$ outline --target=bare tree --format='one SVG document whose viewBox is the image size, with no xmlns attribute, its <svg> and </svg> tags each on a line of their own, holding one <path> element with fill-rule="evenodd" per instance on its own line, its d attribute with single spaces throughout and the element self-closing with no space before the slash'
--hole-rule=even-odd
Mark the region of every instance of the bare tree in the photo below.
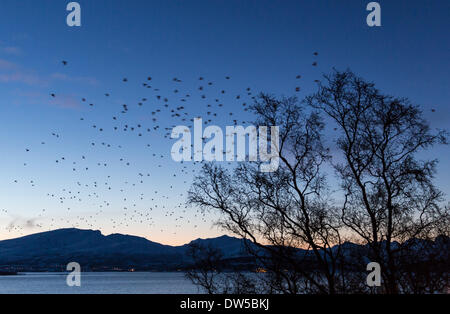
<svg viewBox="0 0 450 314">
<path fill-rule="evenodd" d="M 259 280 L 253 274 L 240 272 L 235 270 L 233 271 L 226 267 L 227 260 L 225 259 L 222 251 L 209 245 L 203 245 L 196 243 L 189 244 L 187 255 L 192 259 L 192 264 L 186 272 L 186 277 L 199 287 L 209 294 L 256 294 L 266 292 L 262 287 L 263 282 Z"/>
<path fill-rule="evenodd" d="M 220 277 L 223 255 L 221 251 L 209 246 L 203 246 L 195 243 L 191 243 L 188 248 L 187 255 L 192 259 L 193 263 L 191 267 L 186 273 L 186 277 L 192 281 L 196 285 L 203 288 L 208 294 L 216 294 L 222 292 L 217 282 L 219 275 Z"/>
<path fill-rule="evenodd" d="M 189 203 L 207 210 L 215 210 L 223 214 L 219 224 L 223 229 L 248 240 L 247 249 L 267 272 L 264 276 L 258 277 L 263 281 L 268 293 L 337 293 L 338 267 L 337 262 L 340 252 L 341 237 L 339 232 L 340 222 L 334 208 L 329 205 L 326 197 L 327 189 L 322 167 L 329 157 L 327 151 L 322 144 L 322 132 L 324 125 L 317 113 L 305 114 L 296 98 L 277 99 L 269 95 L 262 94 L 251 108 L 257 116 L 257 126 L 280 126 L 280 141 L 277 152 L 282 164 L 275 173 L 263 173 L 259 171 L 259 163 L 244 163 L 237 167 L 232 174 L 223 168 L 213 164 L 206 164 L 202 172 L 196 179 L 189 193 Z"/>
<path fill-rule="evenodd" d="M 335 71 L 320 84 L 318 92 L 306 98 L 302 104 L 313 110 L 308 114 L 295 98 L 277 99 L 269 95 L 261 94 L 251 108 L 257 117 L 256 125 L 280 126 L 280 143 L 276 150 L 281 162 L 279 169 L 272 173 L 259 172 L 259 163 L 243 163 L 231 172 L 214 164 L 206 164 L 189 192 L 189 203 L 205 210 L 214 210 L 222 214 L 218 223 L 223 229 L 249 241 L 245 241 L 248 251 L 268 273 L 254 278 L 264 293 L 430 293 L 441 292 L 448 287 L 449 237 L 450 214 L 448 206 L 442 206 L 443 195 L 433 183 L 437 160 L 418 160 L 418 153 L 437 144 L 447 144 L 447 132 L 431 130 L 418 107 L 413 105 L 406 99 L 384 95 L 376 89 L 373 83 L 367 82 L 348 71 L 342 72 Z M 341 183 L 339 190 L 343 199 L 342 206 L 335 203 L 332 207 L 322 166 L 329 163 L 333 166 Z M 323 144 L 324 123 L 320 115 L 336 124 L 336 144 L 340 162 L 335 162 Z M 381 267 L 383 280 L 380 289 L 365 286 L 365 267 L 370 262 L 378 262 Z M 249 277 L 243 276 L 233 284 L 254 293 L 254 285 L 248 285 Z"/>
<path fill-rule="evenodd" d="M 413 238 L 429 239 L 442 221 L 449 222 L 448 208 L 440 206 L 443 195 L 432 182 L 438 160 L 417 160 L 418 153 L 439 143 L 447 144 L 447 133 L 443 131 L 432 132 L 418 107 L 413 105 L 406 99 L 383 95 L 373 84 L 355 76 L 351 71 L 341 72 L 336 71 L 325 78 L 325 83 L 320 85 L 317 93 L 307 99 L 308 104 L 324 113 L 336 123 L 338 135 L 337 146 L 344 158 L 335 168 L 342 182 L 342 188 L 345 194 L 345 202 L 341 214 L 342 222 L 359 238 L 370 247 L 370 260 L 381 264 L 383 277 L 383 291 L 387 293 L 400 293 L 400 278 L 402 263 L 401 252 L 409 250 L 408 259 L 414 258 L 409 246 L 414 243 Z"/>
</svg>

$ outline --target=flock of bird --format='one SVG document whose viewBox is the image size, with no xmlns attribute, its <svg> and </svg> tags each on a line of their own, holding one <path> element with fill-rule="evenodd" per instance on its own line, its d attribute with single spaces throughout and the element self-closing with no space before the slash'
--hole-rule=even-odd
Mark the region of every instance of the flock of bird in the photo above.
<svg viewBox="0 0 450 314">
<path fill-rule="evenodd" d="M 85 144 L 86 151 L 76 156 L 69 152 L 63 153 L 53 159 L 55 171 L 65 174 L 59 190 L 45 192 L 45 197 L 58 208 L 60 215 L 51 215 L 47 209 L 41 209 L 37 216 L 27 220 L 25 224 L 19 224 L 13 221 L 6 228 L 9 232 L 26 233 L 29 226 L 43 230 L 51 230 L 61 227 L 84 227 L 98 229 L 102 219 L 107 219 L 112 229 L 118 232 L 138 225 L 147 226 L 158 232 L 176 234 L 180 229 L 189 226 L 195 229 L 201 224 L 210 224 L 212 218 L 204 212 L 186 205 L 187 190 L 192 182 L 192 178 L 198 173 L 201 162 L 182 162 L 178 164 L 171 160 L 170 147 L 175 140 L 171 139 L 171 132 L 174 127 L 185 124 L 190 129 L 195 117 L 202 116 L 204 125 L 213 124 L 218 120 L 245 126 L 254 118 L 247 112 L 256 95 L 251 86 L 245 86 L 236 92 L 230 90 L 232 76 L 225 76 L 216 82 L 200 75 L 196 80 L 196 90 L 185 90 L 182 78 L 175 77 L 169 82 L 159 83 L 152 75 L 137 83 L 127 77 L 119 78 L 125 90 L 129 84 L 139 84 L 143 96 L 125 104 L 120 104 L 114 99 L 115 91 L 109 90 L 102 93 L 103 101 L 92 101 L 87 95 L 78 99 L 83 107 L 82 113 L 74 122 L 81 131 L 79 140 Z M 33 151 L 37 149 L 36 145 L 47 147 L 65 140 L 65 130 L 50 130 L 46 139 L 24 148 L 28 160 L 21 161 L 26 168 L 33 163 Z M 33 188 L 40 184 L 38 179 L 15 178 L 11 183 L 24 190 L 28 186 Z M 301 74 L 293 77 L 298 83 L 291 92 L 300 92 Z M 57 101 L 60 94 L 56 91 L 49 91 L 50 99 Z M 80 137 L 83 132 L 90 132 L 95 140 Z M 136 151 L 145 158 L 145 165 L 137 161 Z M 65 59 L 60 65 L 65 69 L 71 66 Z M 157 85 L 171 86 L 171 90 L 163 90 Z M 0 209 L 0 213 L 15 215 L 6 209 Z M 135 151 L 129 147 L 130 143 L 140 146 Z M 104 117 L 111 112 L 108 123 Z M 311 66 L 316 67 L 318 63 L 314 61 Z M 103 156 L 103 160 L 97 160 L 98 156 Z M 167 143 L 168 148 L 160 149 Z M 312 54 L 316 60 L 318 53 Z M 103 106 L 108 103 L 108 110 Z"/>
</svg>

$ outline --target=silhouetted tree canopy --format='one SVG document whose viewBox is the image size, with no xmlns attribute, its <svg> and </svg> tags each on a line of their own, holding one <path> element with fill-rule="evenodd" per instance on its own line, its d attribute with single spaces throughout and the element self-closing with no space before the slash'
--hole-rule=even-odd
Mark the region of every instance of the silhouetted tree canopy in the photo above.
<svg viewBox="0 0 450 314">
<path fill-rule="evenodd" d="M 439 144 L 447 144 L 447 132 L 442 130 L 432 131 L 419 108 L 404 98 L 397 98 L 382 94 L 375 86 L 349 71 L 334 71 L 319 84 L 318 91 L 301 102 L 296 97 L 279 99 L 271 95 L 261 94 L 250 109 L 256 114 L 256 126 L 280 126 L 280 140 L 278 151 L 280 166 L 276 173 L 261 173 L 257 162 L 244 162 L 231 171 L 209 162 L 194 182 L 189 194 L 189 203 L 205 210 L 214 210 L 222 215 L 217 224 L 228 232 L 248 240 L 247 250 L 267 273 L 261 274 L 240 274 L 235 286 L 248 287 L 241 282 L 257 282 L 258 292 L 277 293 L 401 293 L 430 293 L 442 291 L 448 283 L 448 263 L 449 207 L 441 205 L 445 197 L 433 183 L 437 160 L 419 160 L 418 153 Z M 366 286 L 366 265 L 370 262 L 379 262 L 382 272 L 382 286 L 375 289 Z M 331 154 L 324 138 L 325 120 L 336 124 L 334 141 L 337 151 Z M 338 197 L 333 199 L 327 181 L 325 168 L 334 167 L 339 182 Z M 211 293 L 211 282 L 216 284 L 215 291 L 229 292 L 230 280 L 226 285 L 227 289 L 219 288 L 224 281 L 207 279 L 207 286 L 199 283 Z M 255 288 L 249 289 L 248 293 L 256 293 Z M 356 247 L 347 241 L 362 245 Z"/>
</svg>

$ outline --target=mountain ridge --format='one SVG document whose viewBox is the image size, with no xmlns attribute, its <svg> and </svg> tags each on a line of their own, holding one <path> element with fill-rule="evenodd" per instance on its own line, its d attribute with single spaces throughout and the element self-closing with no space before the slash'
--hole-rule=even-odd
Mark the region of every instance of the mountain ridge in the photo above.
<svg viewBox="0 0 450 314">
<path fill-rule="evenodd" d="M 246 252 L 246 240 L 224 235 L 216 238 L 196 239 L 186 244 L 178 246 L 164 245 L 141 237 L 116 233 L 104 236 L 99 230 L 67 228 L 33 234 L 14 239 L 0 240 L 0 271 L 64 271 L 67 264 L 71 262 L 78 262 L 85 271 L 127 271 L 132 270 L 155 271 L 171 271 L 185 269 L 192 264 L 192 260 L 187 253 L 190 245 L 195 244 L 211 247 L 222 251 L 223 261 L 232 269 L 237 267 L 241 269 L 255 269 L 256 260 Z M 348 242 L 332 248 L 335 252 L 339 247 L 344 250 L 343 254 L 350 259 L 354 253 L 367 255 L 367 246 Z M 424 246 L 430 240 L 411 239 L 403 243 L 393 242 L 396 247 L 405 245 L 413 247 L 417 251 L 422 250 Z M 444 245 L 444 249 L 450 247 L 450 241 L 448 237 L 440 236 L 430 243 Z M 310 251 L 297 248 L 293 254 L 303 254 L 308 259 L 310 255 Z M 446 249 L 438 255 L 448 255 L 448 250 Z M 252 246 L 258 251 L 260 249 L 248 242 Z M 442 257 L 448 260 L 448 256 Z"/>
<path fill-rule="evenodd" d="M 116 233 L 104 236 L 99 230 L 66 228 L 32 234 L 17 238 L 0 241 L 0 269 L 13 267 L 25 270 L 53 270 L 58 269 L 70 262 L 74 261 L 84 264 L 93 269 L 121 269 L 139 268 L 153 270 L 167 270 L 181 267 L 188 263 L 187 250 L 190 244 L 195 243 L 210 245 L 215 248 L 224 249 L 226 258 L 241 256 L 243 252 L 241 244 L 243 240 L 228 236 L 206 239 L 197 239 L 183 245 L 177 246 L 166 245 L 151 241 L 143 237 Z"/>
</svg>

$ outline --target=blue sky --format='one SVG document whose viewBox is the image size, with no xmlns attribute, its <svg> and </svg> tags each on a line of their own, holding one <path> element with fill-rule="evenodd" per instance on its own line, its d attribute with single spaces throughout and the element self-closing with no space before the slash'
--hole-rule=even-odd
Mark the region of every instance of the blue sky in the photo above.
<svg viewBox="0 0 450 314">
<path fill-rule="evenodd" d="M 66 6 L 69 1 L 41 0 L 2 0 L 0 4 L 0 141 L 2 148 L 0 158 L 0 239 L 46 230 L 72 226 L 139 235 L 162 243 L 181 244 L 198 237 L 211 237 L 222 233 L 210 224 L 216 217 L 212 214 L 203 215 L 194 209 L 184 209 L 186 191 L 198 166 L 174 163 L 170 157 L 171 140 L 164 137 L 165 128 L 182 123 L 171 116 L 170 108 L 185 105 L 188 119 L 198 116 L 208 119 L 207 111 L 215 112 L 214 124 L 231 125 L 234 119 L 250 121 L 252 117 L 242 110 L 242 102 L 251 102 L 245 88 L 250 87 L 253 94 L 261 91 L 288 96 L 295 94 L 295 86 L 301 86 L 300 98 L 315 90 L 314 80 L 333 69 L 350 68 L 359 75 L 375 82 L 382 91 L 397 96 L 405 96 L 423 107 L 425 116 L 434 128 L 449 127 L 449 55 L 450 3 L 446 1 L 379 1 L 382 8 L 382 28 L 369 28 L 366 24 L 366 0 L 344 1 L 236 1 L 166 1 L 112 0 L 78 1 L 82 9 L 82 26 L 71 28 L 66 25 Z M 448 147 L 440 147 L 423 155 L 441 160 L 437 183 L 446 194 L 450 192 Z M 161 129 L 138 136 L 138 123 L 144 130 L 159 125 Z M 173 94 L 179 88 L 179 95 L 192 94 L 188 102 L 179 104 L 180 97 Z M 172 106 L 168 109 L 154 97 L 160 93 Z M 135 131 L 114 131 L 113 126 L 136 127 Z M 152 90 L 142 87 L 148 76 L 152 76 Z M 125 115 L 120 113 L 122 104 L 127 104 L 131 110 Z M 149 99 L 141 108 L 137 104 L 143 98 Z M 224 107 L 217 108 L 216 97 Z M 61 60 L 69 61 L 68 66 L 62 66 Z M 173 82 L 174 77 L 181 79 L 182 83 Z M 310 65 L 315 61 L 319 62 L 317 68 Z M 303 75 L 300 81 L 295 78 L 297 74 Z"/>
</svg>

